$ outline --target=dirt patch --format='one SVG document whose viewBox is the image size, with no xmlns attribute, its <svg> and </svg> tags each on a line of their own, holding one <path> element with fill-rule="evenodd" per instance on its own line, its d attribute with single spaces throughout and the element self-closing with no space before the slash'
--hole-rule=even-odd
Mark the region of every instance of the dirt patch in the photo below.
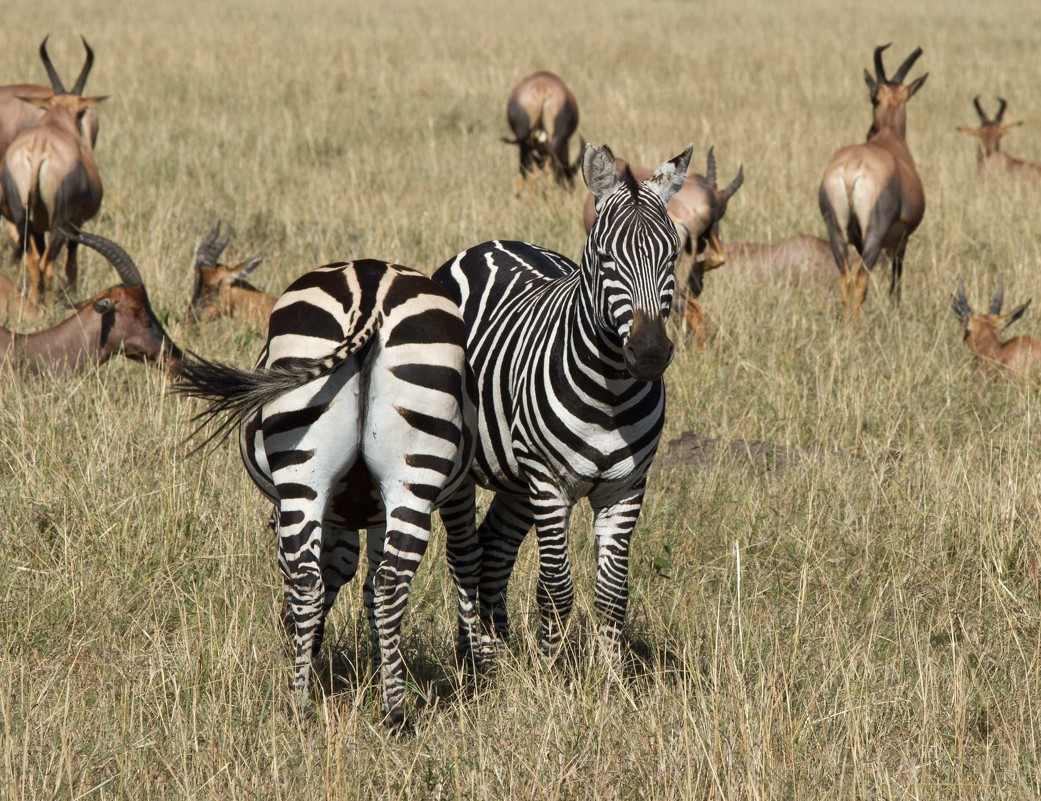
<svg viewBox="0 0 1041 801">
<path fill-rule="evenodd" d="M 790 467 L 809 460 L 816 462 L 826 457 L 848 458 L 846 454 L 828 451 L 822 448 L 792 448 L 770 441 L 740 440 L 729 441 L 701 436 L 692 431 L 687 431 L 677 438 L 669 442 L 663 453 L 659 453 L 654 463 L 654 470 L 659 471 L 682 469 L 699 470 L 706 469 L 723 460 L 743 468 L 756 476 L 780 476 Z"/>
</svg>

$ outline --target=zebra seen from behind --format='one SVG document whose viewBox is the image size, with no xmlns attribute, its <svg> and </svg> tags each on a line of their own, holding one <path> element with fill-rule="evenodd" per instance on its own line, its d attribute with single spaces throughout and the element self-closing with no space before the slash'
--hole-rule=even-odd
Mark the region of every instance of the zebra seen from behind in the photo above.
<svg viewBox="0 0 1041 801">
<path fill-rule="evenodd" d="M 284 622 L 295 643 L 293 687 L 299 697 L 306 697 L 328 614 L 341 586 L 353 578 L 359 562 L 359 529 L 367 530 L 368 566 L 364 596 L 380 664 L 384 720 L 391 726 L 403 722 L 404 670 L 400 649 L 400 627 L 410 583 L 429 542 L 432 512 L 464 482 L 475 446 L 474 380 L 465 360 L 465 332 L 458 308 L 439 285 L 410 268 L 369 260 L 323 266 L 300 277 L 285 290 L 272 309 L 266 346 L 253 372 L 198 359 L 186 360 L 174 391 L 210 402 L 198 416 L 202 426 L 221 421 L 212 438 L 239 426 L 241 455 L 251 479 L 275 507 L 273 517 L 285 590 Z M 456 513 L 461 525 L 447 529 L 448 566 L 458 589 L 460 652 L 472 653 L 478 644 L 475 599 L 481 558 L 472 524 Z M 472 489 L 465 487 L 462 503 L 472 503 Z"/>
<path fill-rule="evenodd" d="M 630 539 L 640 512 L 648 469 L 655 453 L 664 418 L 665 394 L 661 377 L 674 352 L 664 329 L 673 298 L 679 239 L 666 210 L 668 201 L 683 185 L 693 148 L 662 164 L 646 182 L 638 183 L 627 169 L 618 175 L 610 148 L 586 146 L 582 162 L 584 181 L 596 198 L 597 214 L 579 265 L 554 252 L 524 242 L 492 241 L 464 251 L 442 266 L 434 275 L 461 307 L 468 334 L 467 355 L 478 379 L 480 432 L 471 477 L 496 494 L 477 532 L 484 556 L 478 597 L 482 639 L 480 661 L 490 667 L 508 632 L 506 588 L 521 542 L 534 524 L 539 548 L 538 604 L 540 615 L 540 647 L 549 654 L 557 648 L 574 599 L 568 552 L 568 523 L 573 505 L 586 496 L 593 508 L 597 566 L 595 605 L 600 619 L 600 638 L 607 654 L 618 656 L 627 604 Z"/>
</svg>

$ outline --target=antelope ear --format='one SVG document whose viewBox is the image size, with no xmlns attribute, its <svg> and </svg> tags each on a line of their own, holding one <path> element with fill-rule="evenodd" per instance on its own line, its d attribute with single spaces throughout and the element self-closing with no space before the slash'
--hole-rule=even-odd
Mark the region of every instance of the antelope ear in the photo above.
<svg viewBox="0 0 1041 801">
<path fill-rule="evenodd" d="M 606 144 L 599 148 L 595 148 L 591 145 L 587 144 L 582 156 L 582 165 L 583 177 L 590 192 L 598 199 L 602 198 L 611 193 L 619 183 L 619 179 L 615 172 L 615 156 L 611 150 Z"/>
<path fill-rule="evenodd" d="M 83 97 L 82 100 L 85 107 L 90 108 L 110 98 L 109 94 L 104 96 L 97 96 Z"/>
<path fill-rule="evenodd" d="M 1023 315 L 1031 303 L 1032 299 L 1030 299 L 1008 314 L 1003 326 L 1004 329 Z"/>
<path fill-rule="evenodd" d="M 645 183 L 657 190 L 663 201 L 667 204 L 673 195 L 681 189 L 685 181 L 687 172 L 693 151 L 693 144 L 690 144 L 684 152 L 660 165 L 655 172 Z"/>
<path fill-rule="evenodd" d="M 907 99 L 910 100 L 914 95 L 924 84 L 930 73 L 926 73 L 912 82 L 908 87 Z"/>
<path fill-rule="evenodd" d="M 959 132 L 974 136 L 979 136 L 982 132 L 980 128 L 976 127 L 959 126 L 955 129 Z"/>
<path fill-rule="evenodd" d="M 44 110 L 50 108 L 51 97 L 42 98 L 38 97 L 32 97 L 16 96 L 16 99 L 29 104 L 37 108 Z"/>
<path fill-rule="evenodd" d="M 264 256 L 258 256 L 248 261 L 239 269 L 234 272 L 231 276 L 232 280 L 237 280 L 242 279 L 250 274 L 259 267 L 263 260 Z"/>
</svg>

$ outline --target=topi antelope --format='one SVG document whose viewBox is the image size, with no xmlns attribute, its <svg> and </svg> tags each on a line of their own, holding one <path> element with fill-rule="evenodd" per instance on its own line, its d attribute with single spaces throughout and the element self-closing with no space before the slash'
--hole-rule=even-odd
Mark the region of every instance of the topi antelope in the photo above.
<svg viewBox="0 0 1041 801">
<path fill-rule="evenodd" d="M 578 168 L 581 151 L 573 164 L 569 160 L 567 143 L 578 127 L 579 115 L 578 104 L 572 92 L 558 76 L 550 72 L 540 71 L 524 78 L 512 89 L 507 106 L 507 118 L 514 135 L 512 139 L 503 136 L 502 141 L 519 147 L 520 170 L 515 193 L 519 195 L 528 181 L 534 178 L 534 168 L 543 171 L 549 168 L 555 182 L 570 189 L 574 187 L 574 176 Z"/>
<path fill-rule="evenodd" d="M 881 253 L 885 252 L 892 262 L 890 297 L 899 303 L 903 259 L 909 236 L 920 224 L 925 208 L 924 190 L 906 142 L 906 104 L 923 85 L 928 73 L 904 86 L 904 78 L 923 50 L 916 47 L 891 78 L 886 77 L 882 59 L 886 44 L 874 50 L 875 77 L 865 70 L 864 78 L 870 92 L 873 109 L 873 123 L 864 144 L 847 146 L 837 150 L 825 170 L 819 191 L 819 206 L 826 223 L 832 253 L 842 275 L 841 294 L 844 309 L 859 317 L 868 286 L 868 273 L 875 265 Z M 849 244 L 854 246 L 857 255 L 850 259 Z"/>
<path fill-rule="evenodd" d="M 980 104 L 980 97 L 976 96 L 973 102 L 980 121 L 980 127 L 960 127 L 956 130 L 978 137 L 977 159 L 978 167 L 981 173 L 992 171 L 1002 171 L 1015 174 L 1041 176 L 1041 163 L 1025 160 L 1007 155 L 1000 150 L 1000 139 L 1013 128 L 1022 125 L 1022 121 L 1004 123 L 1003 118 L 1007 105 L 1005 98 L 998 98 L 999 107 L 994 119 L 989 118 Z"/>
<path fill-rule="evenodd" d="M 66 91 L 47 54 L 45 37 L 39 51 L 51 79 L 53 94 L 50 98 L 28 97 L 24 101 L 45 110 L 38 124 L 18 133 L 7 149 L 0 172 L 0 184 L 4 198 L 2 213 L 18 230 L 18 246 L 27 265 L 30 298 L 36 302 L 48 290 L 53 279 L 54 263 L 65 243 L 62 226 L 77 226 L 97 214 L 102 198 L 102 184 L 94 158 L 90 135 L 81 123 L 87 111 L 107 97 L 82 97 L 83 85 L 93 60 L 93 52 L 87 47 L 87 61 L 73 89 Z M 76 241 L 69 241 L 65 274 L 70 285 L 74 285 L 77 277 Z M 45 243 L 44 236 L 48 231 L 51 239 Z"/>
<path fill-rule="evenodd" d="M 772 280 L 793 281 L 806 276 L 827 274 L 829 278 L 834 274 L 834 262 L 828 241 L 818 237 L 798 234 L 775 243 L 729 242 L 726 249 L 728 273 L 740 276 L 743 281 L 755 282 Z"/>
<path fill-rule="evenodd" d="M 957 293 L 952 300 L 952 310 L 962 323 L 965 343 L 978 359 L 986 363 L 996 364 L 1013 372 L 1027 372 L 1041 367 L 1041 341 L 1031 336 L 1017 336 L 1002 342 L 1000 338 L 1000 331 L 1022 316 L 1030 304 L 1030 300 L 1006 314 L 1001 314 L 1004 293 L 1003 284 L 999 281 L 998 289 L 986 314 L 975 313 L 969 304 L 962 284 L 959 280 Z"/>
<path fill-rule="evenodd" d="M 188 312 L 189 321 L 193 324 L 209 321 L 221 316 L 245 319 L 257 325 L 266 325 L 276 298 L 261 291 L 244 279 L 261 265 L 263 257 L 259 256 L 233 266 L 218 263 L 221 254 L 228 244 L 233 232 L 231 226 L 221 236 L 221 225 L 219 221 L 198 247 L 195 263 L 195 280 Z"/>
<path fill-rule="evenodd" d="M 139 272 L 133 261 L 118 245 L 100 236 L 69 229 L 64 233 L 69 239 L 98 251 L 111 263 L 122 279 L 122 285 L 113 286 L 76 305 L 76 314 L 46 330 L 30 334 L 15 334 L 0 326 L 0 362 L 10 360 L 25 364 L 34 373 L 47 369 L 66 372 L 91 363 L 100 364 L 119 353 L 136 360 L 162 361 L 169 370 L 177 372 L 183 353 L 169 337 L 152 310 Z"/>
<path fill-rule="evenodd" d="M 733 181 L 722 190 L 718 189 L 714 148 L 709 148 L 705 175 L 693 174 L 688 175 L 681 189 L 669 200 L 667 211 L 675 226 L 680 240 L 681 253 L 676 266 L 677 273 L 688 270 L 684 287 L 679 294 L 677 305 L 697 344 L 704 344 L 708 338 L 704 314 L 697 299 L 703 290 L 704 273 L 721 267 L 726 261 L 726 255 L 719 237 L 719 224 L 726 212 L 729 201 L 743 183 L 744 177 L 742 165 Z M 588 234 L 596 217 L 595 196 L 588 193 L 583 211 L 583 223 Z M 644 181 L 651 177 L 651 171 L 641 166 L 628 165 L 636 181 Z M 627 164 L 623 159 L 615 159 L 615 173 L 620 176 Z"/>
</svg>

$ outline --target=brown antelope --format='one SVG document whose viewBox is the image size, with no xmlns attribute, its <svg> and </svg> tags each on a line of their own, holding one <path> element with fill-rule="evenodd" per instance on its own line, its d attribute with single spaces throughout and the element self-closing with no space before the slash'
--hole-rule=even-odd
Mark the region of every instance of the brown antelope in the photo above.
<svg viewBox="0 0 1041 801">
<path fill-rule="evenodd" d="M 9 360 L 25 365 L 34 373 L 49 370 L 66 372 L 91 363 L 100 364 L 119 353 L 136 360 L 162 361 L 167 368 L 176 373 L 183 354 L 167 334 L 153 312 L 138 269 L 125 251 L 113 242 L 97 235 L 67 229 L 64 233 L 69 239 L 98 251 L 111 263 L 122 279 L 122 285 L 109 287 L 91 298 L 76 305 L 76 313 L 53 327 L 37 333 L 17 335 L 0 326 L 0 363 Z"/>
<path fill-rule="evenodd" d="M 960 127 L 956 130 L 975 136 L 979 141 L 977 151 L 977 163 L 981 173 L 996 171 L 1041 177 L 1041 163 L 1025 160 L 1007 155 L 1000 150 L 1000 139 L 1013 128 L 1022 125 L 1023 121 L 1004 123 L 1003 118 L 1007 105 L 1006 99 L 998 97 L 999 107 L 994 119 L 989 118 L 980 104 L 980 97 L 976 96 L 973 102 L 980 121 L 980 127 Z"/>
<path fill-rule="evenodd" d="M 729 201 L 744 182 L 743 164 L 733 181 L 722 190 L 718 189 L 714 149 L 710 148 L 707 155 L 706 175 L 689 174 L 682 187 L 669 201 L 667 211 L 675 226 L 680 239 L 681 253 L 676 266 L 677 275 L 688 269 L 684 287 L 677 296 L 676 308 L 680 310 L 696 344 L 705 344 L 708 334 L 703 311 L 697 299 L 702 292 L 705 273 L 720 267 L 728 260 L 719 236 L 719 224 L 726 212 Z M 589 193 L 583 209 L 583 223 L 588 234 L 596 217 L 595 197 Z M 638 165 L 627 165 L 636 181 L 643 181 L 651 176 L 651 171 Z M 627 164 L 623 159 L 616 159 L 616 175 L 620 175 Z"/>
<path fill-rule="evenodd" d="M 917 47 L 890 78 L 886 77 L 881 56 L 888 44 L 874 50 L 875 77 L 864 73 L 873 106 L 873 120 L 866 143 L 839 148 L 825 170 L 819 191 L 819 206 L 826 223 L 832 253 L 842 275 L 841 294 L 844 309 L 859 317 L 868 286 L 868 274 L 884 251 L 893 265 L 889 296 L 899 303 L 903 259 L 909 237 L 921 222 L 925 207 L 924 191 L 906 142 L 906 104 L 923 85 L 928 73 L 905 86 L 902 81 L 923 50 Z M 850 259 L 850 243 L 858 254 Z"/>
<path fill-rule="evenodd" d="M 579 115 L 578 104 L 572 92 L 558 76 L 551 72 L 541 71 L 524 77 L 514 88 L 508 99 L 507 118 L 514 135 L 512 139 L 503 136 L 502 141 L 519 147 L 520 174 L 516 183 L 516 195 L 520 194 L 526 183 L 534 178 L 536 168 L 540 171 L 548 170 L 557 184 L 572 189 L 582 149 L 573 164 L 569 159 L 567 143 L 578 127 Z"/>
<path fill-rule="evenodd" d="M 261 291 L 244 279 L 261 265 L 263 257 L 259 256 L 233 266 L 218 263 L 221 254 L 228 244 L 232 235 L 231 225 L 221 237 L 221 223 L 219 222 L 198 247 L 195 263 L 195 280 L 188 312 L 188 319 L 193 325 L 223 316 L 245 319 L 257 325 L 267 325 L 276 298 Z"/>
<path fill-rule="evenodd" d="M 835 264 L 828 241 L 818 237 L 798 234 L 775 243 L 729 242 L 726 249 L 728 273 L 740 276 L 742 280 L 752 282 L 773 280 L 792 281 L 812 274 L 834 276 Z"/>
<path fill-rule="evenodd" d="M 957 293 L 952 300 L 952 310 L 962 323 L 965 343 L 978 359 L 985 363 L 998 365 L 1013 372 L 1027 372 L 1041 367 L 1041 341 L 1031 336 L 1021 335 L 1001 342 L 1000 331 L 1022 316 L 1030 304 L 1030 300 L 1005 315 L 1000 313 L 1003 303 L 1003 283 L 999 281 L 999 285 L 987 314 L 976 314 L 967 301 L 963 284 L 959 281 Z"/>
<path fill-rule="evenodd" d="M 39 50 L 52 82 L 53 95 L 49 98 L 25 98 L 27 102 L 45 110 L 37 125 L 24 129 L 16 135 L 4 156 L 0 179 L 4 200 L 2 212 L 18 230 L 19 246 L 27 266 L 30 296 L 35 302 L 48 291 L 53 278 L 54 262 L 65 244 L 62 226 L 77 226 L 95 215 L 102 200 L 102 186 L 90 139 L 80 124 L 87 111 L 107 97 L 82 97 L 83 82 L 94 57 L 88 46 L 88 61 L 72 90 L 66 91 L 47 54 L 45 38 Z M 66 262 L 66 277 L 71 286 L 77 279 L 76 241 L 69 241 Z M 44 236 L 48 231 L 51 239 L 45 244 Z"/>
</svg>

